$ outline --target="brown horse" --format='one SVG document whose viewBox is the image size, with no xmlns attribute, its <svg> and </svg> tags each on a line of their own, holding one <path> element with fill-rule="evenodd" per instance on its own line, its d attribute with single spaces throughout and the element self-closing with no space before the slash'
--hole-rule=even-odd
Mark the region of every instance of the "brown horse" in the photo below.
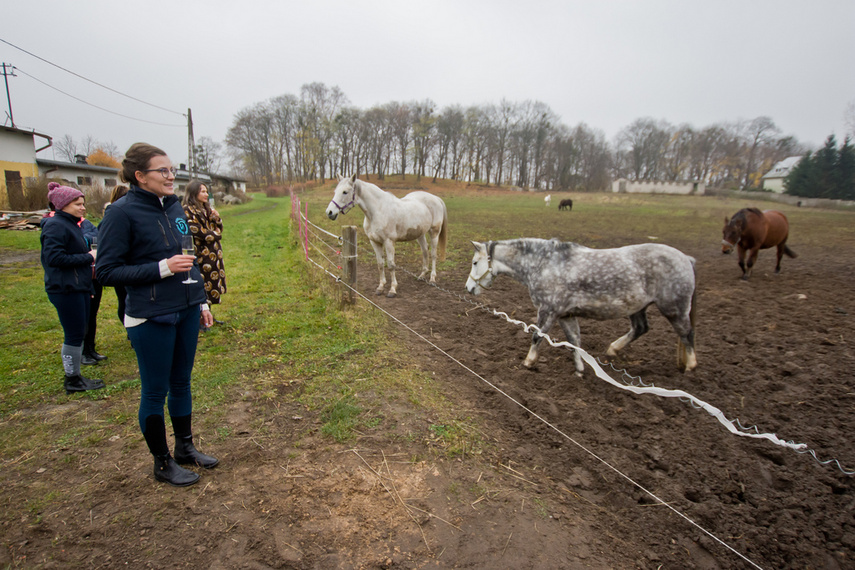
<svg viewBox="0 0 855 570">
<path fill-rule="evenodd" d="M 761 211 L 756 208 L 745 208 L 740 210 L 730 219 L 726 217 L 723 231 L 722 248 L 722 253 L 729 254 L 735 246 L 738 252 L 739 265 L 743 272 L 742 279 L 748 280 L 760 250 L 777 246 L 777 261 L 775 273 L 780 273 L 781 261 L 784 254 L 792 258 L 798 257 L 786 244 L 789 230 L 787 217 L 782 213 L 774 210 Z M 748 257 L 747 262 L 744 258 L 747 251 Z"/>
</svg>

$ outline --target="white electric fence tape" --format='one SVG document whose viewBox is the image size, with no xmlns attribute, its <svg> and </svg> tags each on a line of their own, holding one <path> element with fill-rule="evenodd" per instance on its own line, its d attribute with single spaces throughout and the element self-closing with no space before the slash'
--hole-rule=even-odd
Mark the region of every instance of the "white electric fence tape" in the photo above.
<svg viewBox="0 0 855 570">
<path fill-rule="evenodd" d="M 778 445 L 798 451 L 805 450 L 807 445 L 783 441 L 774 434 L 766 433 L 753 433 L 741 431 L 735 426 L 734 422 L 727 419 L 721 410 L 711 405 L 682 390 L 673 390 L 650 386 L 641 386 L 627 385 L 616 381 L 609 376 L 592 356 L 584 350 L 568 342 L 554 342 L 548 335 L 544 335 L 536 325 L 526 323 L 511 318 L 505 313 L 493 310 L 493 314 L 504 318 L 510 323 L 523 326 L 526 332 L 537 331 L 552 347 L 565 347 L 577 350 L 584 362 L 588 364 L 599 378 L 618 388 L 638 394 L 652 394 L 663 397 L 682 398 L 690 400 L 695 406 L 703 409 L 713 416 L 733 434 L 751 438 L 766 439 Z"/>
</svg>

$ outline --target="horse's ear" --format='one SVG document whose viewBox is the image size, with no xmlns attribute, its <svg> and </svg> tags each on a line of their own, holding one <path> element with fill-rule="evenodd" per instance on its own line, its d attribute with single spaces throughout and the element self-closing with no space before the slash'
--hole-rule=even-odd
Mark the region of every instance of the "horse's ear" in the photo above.
<svg viewBox="0 0 855 570">
<path fill-rule="evenodd" d="M 729 225 L 729 221 L 730 221 L 728 217 L 726 215 L 724 221 L 725 225 Z"/>
<path fill-rule="evenodd" d="M 471 241 L 472 244 L 476 252 L 485 249 L 485 245 L 482 243 L 474 241 Z"/>
<path fill-rule="evenodd" d="M 351 183 L 353 183 L 355 182 L 357 177 L 356 173 L 354 173 L 351 177 Z"/>
</svg>

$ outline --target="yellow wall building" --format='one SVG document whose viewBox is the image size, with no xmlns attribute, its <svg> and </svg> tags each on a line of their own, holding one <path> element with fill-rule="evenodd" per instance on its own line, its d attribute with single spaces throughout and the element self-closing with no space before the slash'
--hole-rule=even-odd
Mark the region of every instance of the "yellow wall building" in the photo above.
<svg viewBox="0 0 855 570">
<path fill-rule="evenodd" d="M 11 127 L 0 127 L 0 210 L 15 211 L 26 209 L 27 200 L 24 194 L 26 187 L 25 178 L 38 178 L 39 172 L 35 153 L 51 145 L 51 138 L 33 131 L 27 131 Z M 36 150 L 35 137 L 43 137 L 46 141 L 46 145 Z"/>
</svg>

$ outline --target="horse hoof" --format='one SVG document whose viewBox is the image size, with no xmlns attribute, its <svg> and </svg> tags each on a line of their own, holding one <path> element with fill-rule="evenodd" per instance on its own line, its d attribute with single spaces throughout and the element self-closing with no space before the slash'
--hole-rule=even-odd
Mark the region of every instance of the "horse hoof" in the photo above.
<svg viewBox="0 0 855 570">
<path fill-rule="evenodd" d="M 396 293 L 391 291 L 385 295 L 387 296 L 385 297 L 390 298 L 394 298 L 396 297 Z"/>
<path fill-rule="evenodd" d="M 377 295 L 378 296 L 383 294 L 383 289 L 379 289 L 375 291 L 375 295 Z"/>
</svg>

